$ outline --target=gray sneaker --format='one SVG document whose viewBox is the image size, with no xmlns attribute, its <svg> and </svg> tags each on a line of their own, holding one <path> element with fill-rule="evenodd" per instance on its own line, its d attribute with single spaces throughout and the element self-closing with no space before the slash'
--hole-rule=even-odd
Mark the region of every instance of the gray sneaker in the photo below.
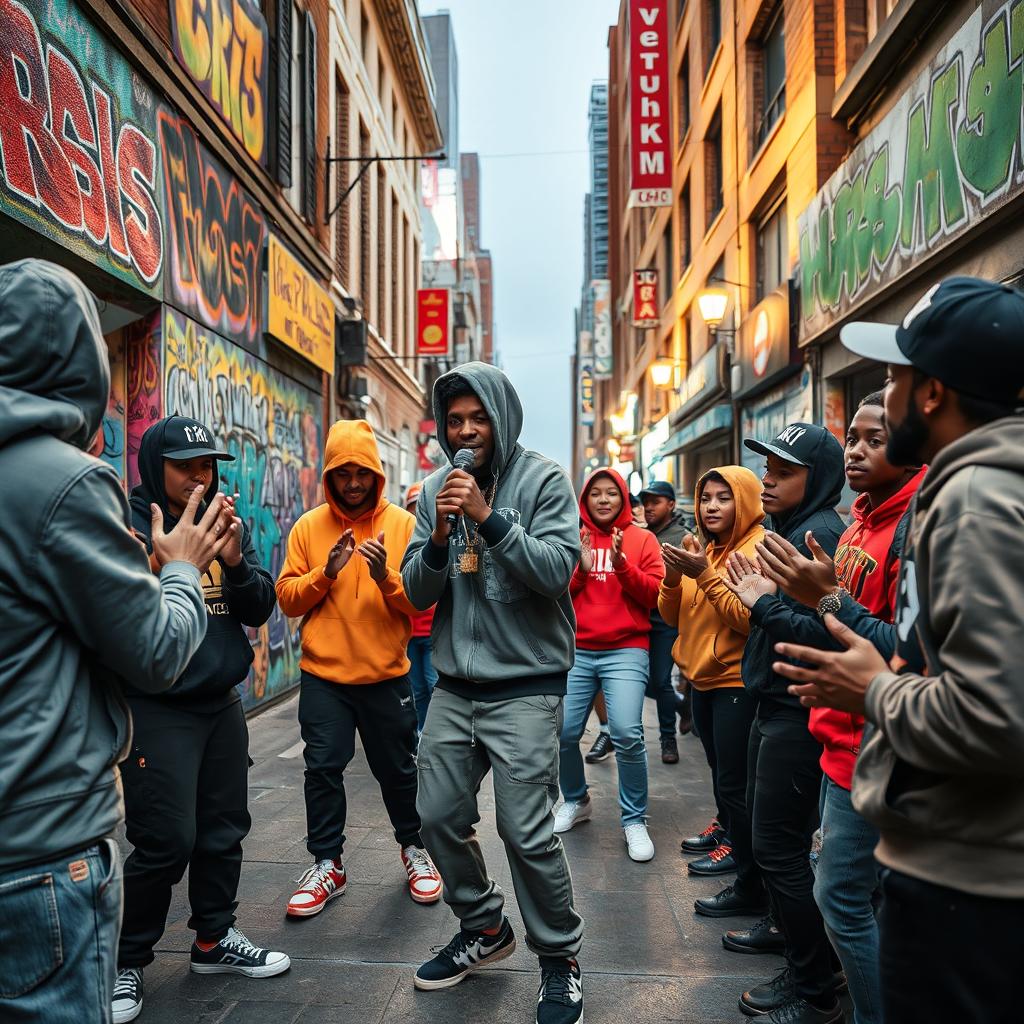
<svg viewBox="0 0 1024 1024">
<path fill-rule="evenodd" d="M 125 1024 L 136 1019 L 141 1012 L 143 1001 L 143 970 L 139 968 L 126 968 L 118 970 L 112 997 L 112 1018 L 113 1024 Z"/>
</svg>

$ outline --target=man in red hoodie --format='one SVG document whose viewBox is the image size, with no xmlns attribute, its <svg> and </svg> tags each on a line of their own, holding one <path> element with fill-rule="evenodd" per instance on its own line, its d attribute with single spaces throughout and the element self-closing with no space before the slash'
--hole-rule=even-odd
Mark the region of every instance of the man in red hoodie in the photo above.
<svg viewBox="0 0 1024 1024">
<path fill-rule="evenodd" d="M 899 577 L 899 559 L 910 505 L 924 475 L 924 469 L 894 466 L 886 459 L 887 430 L 884 422 L 881 391 L 864 397 L 848 429 L 845 448 L 845 471 L 850 487 L 859 494 L 852 508 L 853 524 L 841 535 L 833 564 L 808 536 L 807 541 L 817 560 L 810 562 L 773 534 L 757 549 L 767 575 L 793 597 L 823 612 L 836 611 L 846 594 L 880 623 L 892 623 Z M 831 941 L 846 971 L 856 1024 L 882 1024 L 882 1007 L 879 974 L 879 940 L 872 900 L 878 881 L 878 867 L 873 855 L 879 832 L 853 810 L 850 793 L 854 768 L 864 729 L 864 716 L 822 706 L 810 710 L 809 730 L 822 745 L 821 851 L 817 864 L 814 894 Z M 836 647 L 822 622 L 816 625 L 822 646 Z M 877 644 L 884 633 L 876 629 L 872 637 Z M 891 656 L 896 641 L 892 634 L 888 652 Z"/>
<path fill-rule="evenodd" d="M 593 815 L 579 743 L 596 695 L 600 689 L 605 694 L 612 742 L 618 767 L 621 819 L 629 856 L 636 861 L 650 861 L 655 852 L 646 827 L 648 784 L 642 718 L 643 703 L 648 680 L 650 616 L 665 569 L 656 537 L 633 523 L 628 492 L 623 478 L 613 471 L 601 468 L 586 481 L 580 499 L 582 556 L 569 585 L 577 620 L 575 663 L 569 674 L 560 749 L 560 784 L 564 802 L 555 815 L 555 832 L 564 832 Z"/>
</svg>

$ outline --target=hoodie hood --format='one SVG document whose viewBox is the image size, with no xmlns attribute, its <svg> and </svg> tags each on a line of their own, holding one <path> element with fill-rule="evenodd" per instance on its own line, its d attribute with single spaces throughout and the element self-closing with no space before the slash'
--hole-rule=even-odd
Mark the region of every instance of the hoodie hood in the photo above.
<svg viewBox="0 0 1024 1024">
<path fill-rule="evenodd" d="M 478 397 L 491 422 L 494 442 L 494 452 L 490 470 L 500 477 L 521 451 L 518 442 L 523 427 L 523 409 L 518 395 L 508 377 L 498 367 L 480 362 L 470 362 L 461 365 L 438 378 L 433 387 L 432 406 L 437 429 L 437 440 L 449 461 L 453 462 L 455 451 L 448 442 L 445 424 L 447 410 L 439 396 L 443 382 L 456 378 L 462 378 Z"/>
<path fill-rule="evenodd" d="M 160 507 L 165 523 L 165 530 L 171 528 L 178 518 L 169 510 L 164 482 L 164 436 L 169 424 L 182 417 L 172 416 L 163 418 L 150 426 L 145 432 L 140 442 L 138 461 L 140 483 L 132 489 L 129 500 L 130 504 L 147 524 L 150 520 L 150 505 L 154 503 Z M 212 479 L 197 511 L 197 518 L 219 489 L 218 459 L 213 459 Z"/>
<path fill-rule="evenodd" d="M 0 445 L 27 433 L 46 433 L 86 451 L 99 429 L 109 400 L 110 378 L 108 356 L 94 299 L 78 277 L 57 265 L 38 259 L 25 259 L 0 267 Z"/>
<path fill-rule="evenodd" d="M 840 500 L 845 482 L 844 449 L 834 435 L 824 427 L 808 424 L 800 424 L 810 434 L 817 434 L 811 453 L 807 458 L 808 474 L 804 498 L 797 508 L 784 517 L 768 516 L 771 528 L 792 541 L 795 536 L 802 539 L 805 524 L 823 510 L 828 511 L 834 510 Z"/>
<path fill-rule="evenodd" d="M 930 506 L 946 482 L 964 468 L 984 466 L 1007 470 L 1017 473 L 1024 472 L 1024 416 L 1014 415 L 997 420 L 971 431 L 939 452 L 924 476 L 917 499 L 917 509 L 922 511 Z"/>
<path fill-rule="evenodd" d="M 376 506 L 356 519 L 363 519 L 368 515 L 372 517 L 384 511 L 389 503 L 384 495 L 386 480 L 374 431 L 366 420 L 339 420 L 331 426 L 325 445 L 322 480 L 325 500 L 337 518 L 349 522 L 355 521 L 336 497 L 329 481 L 329 472 L 347 463 L 352 463 L 372 471 L 378 479 Z"/>
<path fill-rule="evenodd" d="M 697 526 L 703 539 L 709 543 L 711 538 L 703 523 L 700 508 L 700 497 L 705 483 L 710 475 L 717 474 L 724 479 L 732 492 L 736 507 L 736 514 L 730 537 L 715 542 L 714 547 L 730 552 L 741 546 L 747 536 L 756 528 L 760 527 L 765 517 L 760 495 L 762 488 L 759 478 L 746 467 L 730 465 L 710 469 L 698 480 L 695 490 L 695 503 Z"/>
<path fill-rule="evenodd" d="M 589 530 L 610 534 L 615 527 L 624 531 L 629 526 L 634 525 L 627 486 L 624 479 L 616 471 L 605 468 L 597 469 L 587 477 L 580 494 L 579 504 L 581 518 Z M 618 488 L 622 501 L 622 506 L 618 515 L 614 521 L 606 527 L 598 526 L 591 517 L 586 501 L 589 491 L 597 479 L 603 476 L 609 478 Z"/>
</svg>

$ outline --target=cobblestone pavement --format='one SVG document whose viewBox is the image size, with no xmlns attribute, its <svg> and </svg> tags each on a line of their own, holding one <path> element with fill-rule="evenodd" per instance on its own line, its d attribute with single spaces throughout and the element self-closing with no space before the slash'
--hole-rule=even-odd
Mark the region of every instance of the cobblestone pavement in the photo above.
<svg viewBox="0 0 1024 1024">
<path fill-rule="evenodd" d="M 457 925 L 446 905 L 418 906 L 408 897 L 405 876 L 377 788 L 360 751 L 346 776 L 349 805 L 346 853 L 348 891 L 316 917 L 296 922 L 285 918 L 285 901 L 309 859 L 304 846 L 303 768 L 294 697 L 250 720 L 250 808 L 254 824 L 247 840 L 239 896 L 238 925 L 255 943 L 288 952 L 293 968 L 281 977 L 259 980 L 224 975 L 200 976 L 189 972 L 186 884 L 176 888 L 165 935 L 146 974 L 142 1024 L 484 1024 L 532 1024 L 539 976 L 536 960 L 522 942 L 512 958 L 446 992 L 415 992 L 411 974 L 432 947 L 447 942 Z M 708 772 L 699 741 L 691 735 L 680 739 L 681 764 L 662 765 L 653 704 L 647 701 L 646 726 L 650 764 L 650 829 L 658 854 L 649 864 L 633 864 L 627 857 L 618 818 L 614 757 L 588 769 L 596 817 L 564 836 L 579 909 L 587 924 L 580 961 L 584 972 L 586 1024 L 659 1024 L 663 1021 L 714 1024 L 744 1020 L 736 1007 L 740 991 L 769 977 L 783 964 L 779 957 L 730 954 L 720 944 L 721 931 L 744 922 L 716 922 L 693 915 L 693 898 L 718 891 L 719 880 L 687 877 L 678 840 L 706 826 L 712 812 Z M 493 794 L 487 781 L 481 793 L 481 837 L 489 869 L 509 897 L 507 911 L 518 936 L 524 933 L 502 847 L 494 831 Z"/>
</svg>

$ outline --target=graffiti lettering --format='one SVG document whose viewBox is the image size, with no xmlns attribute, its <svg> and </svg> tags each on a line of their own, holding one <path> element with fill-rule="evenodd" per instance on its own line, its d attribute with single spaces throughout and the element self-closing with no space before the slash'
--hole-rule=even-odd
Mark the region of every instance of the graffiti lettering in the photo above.
<svg viewBox="0 0 1024 1024">
<path fill-rule="evenodd" d="M 125 335 L 127 378 L 126 436 L 127 442 L 125 473 L 128 487 L 135 487 L 140 481 L 138 466 L 138 455 L 142 437 L 146 430 L 163 415 L 162 384 L 162 334 L 160 313 L 155 313 L 128 326 Z"/>
<path fill-rule="evenodd" d="M 170 13 L 174 52 L 254 159 L 262 163 L 265 158 L 265 119 L 267 84 L 268 31 L 265 21 L 258 8 L 246 0 L 170 0 Z"/>
<path fill-rule="evenodd" d="M 124 104 L 91 74 L 87 82 L 57 36 L 42 34 L 30 10 L 17 0 L 0 0 L 0 186 L 0 208 L 12 204 L 11 214 L 63 242 L 85 241 L 91 253 L 101 252 L 121 276 L 135 284 L 154 285 L 163 265 L 162 225 L 156 201 L 156 150 L 150 133 L 125 115 Z"/>
<path fill-rule="evenodd" d="M 1024 191 L 1024 136 L 1022 130 L 1024 67 L 1024 0 L 1004 3 L 984 25 L 979 7 L 827 184 L 799 218 L 799 240 L 802 314 L 801 335 L 808 338 L 826 326 L 832 314 L 846 312 L 908 271 L 913 265 L 980 223 L 983 212 Z"/>
</svg>

